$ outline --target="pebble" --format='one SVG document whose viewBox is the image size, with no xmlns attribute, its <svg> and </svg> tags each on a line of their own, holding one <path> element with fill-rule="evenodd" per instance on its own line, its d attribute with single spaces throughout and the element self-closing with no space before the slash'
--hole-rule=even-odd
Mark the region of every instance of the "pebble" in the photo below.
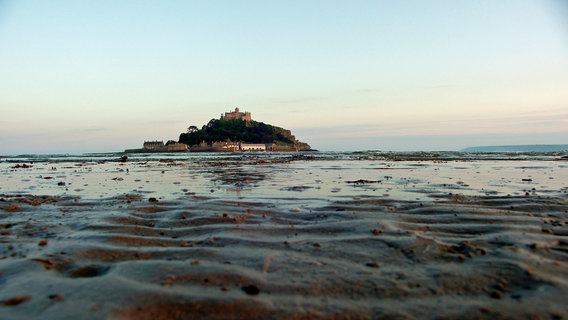
<svg viewBox="0 0 568 320">
<path fill-rule="evenodd" d="M 26 301 L 31 299 L 31 296 L 16 296 L 14 297 L 4 301 L 3 304 L 6 306 L 15 306 L 20 304 Z"/>
<path fill-rule="evenodd" d="M 243 286 L 241 289 L 246 293 L 249 295 L 257 295 L 260 293 L 260 289 L 257 286 L 253 285 L 249 285 L 247 286 Z"/>
</svg>

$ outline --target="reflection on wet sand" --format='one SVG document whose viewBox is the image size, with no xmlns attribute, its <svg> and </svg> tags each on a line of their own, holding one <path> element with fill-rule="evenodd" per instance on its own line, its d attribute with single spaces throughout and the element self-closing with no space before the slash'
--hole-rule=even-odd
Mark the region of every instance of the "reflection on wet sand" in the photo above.
<svg viewBox="0 0 568 320">
<path fill-rule="evenodd" d="M 316 156 L 305 158 L 263 155 L 188 159 L 130 159 L 125 163 L 110 161 L 66 162 L 0 163 L 3 179 L 0 191 L 1 273 L 0 314 L 7 318 L 159 319 L 228 318 L 357 319 L 394 318 L 568 318 L 564 300 L 568 293 L 568 175 L 566 163 L 549 159 L 434 159 L 393 159 L 355 155 Z"/>
</svg>

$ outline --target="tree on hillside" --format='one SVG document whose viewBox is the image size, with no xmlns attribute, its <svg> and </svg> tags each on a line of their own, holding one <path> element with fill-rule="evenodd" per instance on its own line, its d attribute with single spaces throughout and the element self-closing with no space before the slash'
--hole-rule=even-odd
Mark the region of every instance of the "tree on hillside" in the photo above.
<svg viewBox="0 0 568 320">
<path fill-rule="evenodd" d="M 223 119 L 211 119 L 206 126 L 199 130 L 193 126 L 189 127 L 187 133 L 181 133 L 179 141 L 187 144 L 191 146 L 198 144 L 204 141 L 208 143 L 225 141 L 230 140 L 235 142 L 239 141 L 251 143 L 278 143 L 282 145 L 293 145 L 295 141 L 290 135 L 283 134 L 286 130 L 259 122 L 254 121 L 248 122 L 244 120 L 238 119 L 227 120 Z"/>
</svg>

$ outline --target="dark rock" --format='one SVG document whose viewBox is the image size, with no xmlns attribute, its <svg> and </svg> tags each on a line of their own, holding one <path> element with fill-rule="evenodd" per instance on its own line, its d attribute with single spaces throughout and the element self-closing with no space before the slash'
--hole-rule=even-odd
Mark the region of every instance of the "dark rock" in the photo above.
<svg viewBox="0 0 568 320">
<path fill-rule="evenodd" d="M 253 285 L 249 285 L 247 286 L 243 286 L 241 289 L 246 293 L 250 295 L 257 295 L 260 293 L 260 289 L 257 286 Z"/>
<path fill-rule="evenodd" d="M 4 301 L 3 304 L 6 306 L 13 306 L 21 304 L 21 303 L 31 299 L 31 296 L 18 296 L 14 297 Z"/>
</svg>

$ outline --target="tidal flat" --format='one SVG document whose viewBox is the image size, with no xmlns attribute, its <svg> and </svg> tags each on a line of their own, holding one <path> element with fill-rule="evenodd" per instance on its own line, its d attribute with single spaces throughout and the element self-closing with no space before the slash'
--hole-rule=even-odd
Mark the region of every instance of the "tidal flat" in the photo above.
<svg viewBox="0 0 568 320">
<path fill-rule="evenodd" d="M 9 319 L 404 319 L 568 319 L 568 162 L 557 154 L 389 153 L 377 152 L 339 153 L 179 154 L 133 155 L 121 162 L 118 154 L 71 156 L 20 156 L 0 158 L 0 319 Z"/>
</svg>

